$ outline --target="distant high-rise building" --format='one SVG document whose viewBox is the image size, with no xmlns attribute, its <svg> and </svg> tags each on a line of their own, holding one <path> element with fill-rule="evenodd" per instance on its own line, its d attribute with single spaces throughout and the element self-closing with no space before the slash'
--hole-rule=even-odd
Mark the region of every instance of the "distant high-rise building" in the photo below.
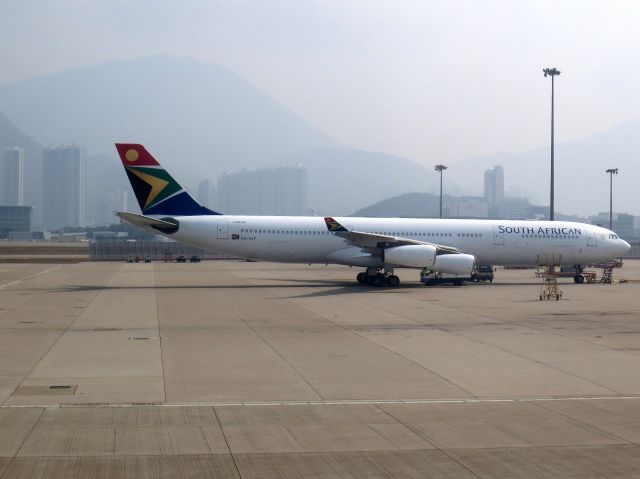
<svg viewBox="0 0 640 479">
<path fill-rule="evenodd" d="M 76 145 L 48 146 L 43 151 L 43 226 L 52 229 L 68 226 L 74 227 L 83 226 L 85 221 L 85 174 L 86 152 L 84 147 Z"/>
<path fill-rule="evenodd" d="M 486 170 L 484 176 L 484 194 L 485 202 L 490 206 L 494 206 L 502 204 L 504 197 L 504 172 L 502 166 L 496 166 L 492 169 Z"/>
<path fill-rule="evenodd" d="M 12 148 L 7 148 L 3 150 L 3 159 L 0 171 L 0 175 L 2 188 L 0 200 L 0 204 L 8 206 L 24 206 L 24 151 L 22 148 L 14 147 Z"/>
<path fill-rule="evenodd" d="M 223 175 L 218 180 L 216 210 L 226 213 L 233 214 L 279 215 L 304 215 L 308 213 L 307 198 L 307 174 L 305 169 L 300 167 L 278 167 L 280 168 L 263 169 Z"/>
<path fill-rule="evenodd" d="M 484 199 L 489 208 L 489 217 L 501 217 L 502 215 L 501 209 L 504 201 L 504 172 L 502 166 L 496 166 L 493 168 L 485 171 L 484 178 Z"/>
<path fill-rule="evenodd" d="M 215 209 L 215 202 L 216 196 L 215 194 L 216 188 L 212 181 L 207 178 L 198 184 L 196 199 L 202 205 L 211 209 Z"/>
<path fill-rule="evenodd" d="M 27 232 L 31 231 L 31 218 L 33 207 L 29 206 L 0 206 L 0 238 L 5 238 L 9 233 L 16 232 Z"/>
</svg>

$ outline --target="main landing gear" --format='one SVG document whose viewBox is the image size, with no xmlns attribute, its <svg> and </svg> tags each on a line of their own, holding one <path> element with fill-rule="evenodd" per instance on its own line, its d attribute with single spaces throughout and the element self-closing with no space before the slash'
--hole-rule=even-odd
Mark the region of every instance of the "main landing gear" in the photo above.
<svg viewBox="0 0 640 479">
<path fill-rule="evenodd" d="M 378 287 L 381 286 L 397 287 L 400 283 L 399 277 L 393 274 L 393 270 L 384 270 L 384 273 L 379 269 L 373 268 L 369 268 L 364 272 L 359 272 L 356 278 L 359 284 L 364 284 Z"/>
</svg>

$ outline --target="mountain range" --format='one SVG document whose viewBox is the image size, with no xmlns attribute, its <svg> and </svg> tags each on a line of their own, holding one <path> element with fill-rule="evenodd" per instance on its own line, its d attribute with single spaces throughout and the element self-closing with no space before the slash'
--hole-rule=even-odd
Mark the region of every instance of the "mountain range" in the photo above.
<svg viewBox="0 0 640 479">
<path fill-rule="evenodd" d="M 131 60 L 84 67 L 0 86 L 0 142 L 0 147 L 23 146 L 25 150 L 25 198 L 39 208 L 41 185 L 41 144 L 79 143 L 86 146 L 89 160 L 87 203 L 97 211 L 103 206 L 100 196 L 128 186 L 113 147 L 115 141 L 141 142 L 187 187 L 193 190 L 203 178 L 215 178 L 222 173 L 262 167 L 301 164 L 308 170 L 309 206 L 316 214 L 346 215 L 385 199 L 410 192 L 436 192 L 437 175 L 409 159 L 378 152 L 363 151 L 339 144 L 328 136 L 236 74 L 220 66 L 191 59 L 166 56 L 153 56 Z M 635 157 L 640 148 L 640 121 L 632 121 L 580 140 L 557 143 L 556 148 L 556 210 L 585 215 L 608 210 L 608 179 L 603 170 L 618 167 L 621 173 L 614 179 L 614 210 L 640 214 L 640 205 L 635 192 L 635 183 L 640 174 L 640 164 Z M 444 175 L 445 194 L 482 194 L 484 171 L 496 165 L 504 166 L 506 191 L 509 196 L 526 195 L 536 204 L 548 204 L 549 178 L 549 148 L 544 147 L 527 152 L 476 156 L 451 164 Z"/>
<path fill-rule="evenodd" d="M 430 190 L 435 182 L 434 174 L 408 159 L 383 153 L 341 148 L 324 148 L 305 151 L 284 159 L 285 163 L 302 165 L 307 171 L 309 180 L 308 190 L 309 202 L 316 214 L 345 215 L 383 199 L 407 192 Z"/>
<path fill-rule="evenodd" d="M 220 173 L 300 162 L 308 169 L 310 206 L 314 210 L 336 215 L 345 214 L 391 195 L 428 187 L 428 176 L 425 169 L 408 159 L 380 153 L 356 150 L 339 144 L 241 77 L 220 66 L 191 59 L 166 56 L 152 56 L 134 60 L 84 67 L 0 86 L 0 108 L 18 127 L 42 144 L 78 143 L 85 146 L 89 156 L 94 156 L 104 178 L 122 178 L 121 166 L 115 156 L 114 141 L 142 142 L 185 186 L 193 189 L 202 178 L 216 178 Z M 27 155 L 27 162 L 40 162 L 38 155 Z M 40 180 L 35 174 L 31 180 L 37 186 Z M 87 200 L 91 201 L 92 191 L 87 191 Z"/>
<path fill-rule="evenodd" d="M 605 173 L 606 169 L 619 168 L 619 174 L 614 177 L 614 211 L 624 212 L 640 215 L 640 201 L 636 190 L 640 172 L 640 162 L 638 158 L 640 150 L 640 120 L 625 122 L 610 129 L 578 140 L 557 143 L 555 147 L 555 210 L 584 216 L 609 210 L 609 176 Z M 445 178 L 468 193 L 482 195 L 484 171 L 496 165 L 503 165 L 506 191 L 515 190 L 509 196 L 516 196 L 517 192 L 530 198 L 534 204 L 549 205 L 550 152 L 549 146 L 522 153 L 497 153 L 492 155 L 472 157 L 451 165 L 445 174 Z"/>
</svg>

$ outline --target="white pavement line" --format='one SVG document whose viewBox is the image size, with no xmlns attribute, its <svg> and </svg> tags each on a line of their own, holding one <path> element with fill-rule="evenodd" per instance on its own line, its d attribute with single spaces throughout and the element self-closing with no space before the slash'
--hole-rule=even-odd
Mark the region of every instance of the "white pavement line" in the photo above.
<svg viewBox="0 0 640 479">
<path fill-rule="evenodd" d="M 47 269 L 26 277 L 0 286 L 0 290 L 11 286 L 28 280 L 38 276 L 52 271 L 61 267 L 61 265 L 57 265 L 55 266 Z"/>
<path fill-rule="evenodd" d="M 640 400 L 640 396 L 579 396 L 575 397 L 536 397 L 514 398 L 473 398 L 451 399 L 407 399 L 385 400 L 337 400 L 315 401 L 267 401 L 261 402 L 253 401 L 219 402 L 159 403 L 62 403 L 58 405 L 47 404 L 11 405 L 0 405 L 0 408 L 18 408 L 41 407 L 52 409 L 65 408 L 79 408 L 102 407 L 122 408 L 135 407 L 218 407 L 241 406 L 301 406 L 316 405 L 321 406 L 344 405 L 374 405 L 397 404 L 459 404 L 492 403 L 544 402 L 559 401 L 590 401 L 613 400 Z"/>
</svg>

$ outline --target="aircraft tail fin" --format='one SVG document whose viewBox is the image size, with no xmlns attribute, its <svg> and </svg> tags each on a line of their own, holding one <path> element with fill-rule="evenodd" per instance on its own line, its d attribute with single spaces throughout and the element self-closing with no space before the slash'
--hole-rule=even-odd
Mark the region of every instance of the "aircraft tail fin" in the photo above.
<svg viewBox="0 0 640 479">
<path fill-rule="evenodd" d="M 211 210 L 201 205 L 196 201 L 189 194 L 155 159 L 141 144 L 116 143 L 116 147 L 143 215 L 193 216 L 198 215 L 220 215 L 220 213 Z"/>
</svg>

